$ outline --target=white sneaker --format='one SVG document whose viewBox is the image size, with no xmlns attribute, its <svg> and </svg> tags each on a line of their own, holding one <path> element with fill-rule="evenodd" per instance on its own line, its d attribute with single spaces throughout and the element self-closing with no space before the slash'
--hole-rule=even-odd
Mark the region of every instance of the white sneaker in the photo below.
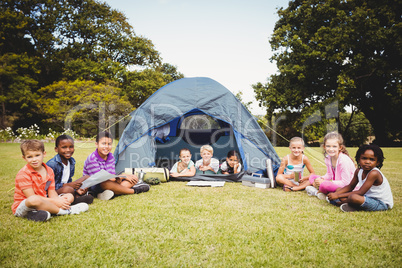
<svg viewBox="0 0 402 268">
<path fill-rule="evenodd" d="M 318 188 L 317 190 L 314 186 L 307 186 L 305 189 L 308 195 L 311 196 L 316 196 L 318 192 Z"/>
<path fill-rule="evenodd" d="M 86 203 L 78 203 L 78 204 L 71 206 L 69 210 L 68 210 L 70 215 L 75 214 L 79 214 L 88 210 L 89 208 L 88 204 Z"/>
<path fill-rule="evenodd" d="M 327 197 L 323 192 L 322 194 L 321 192 L 317 194 L 317 198 L 321 200 L 326 200 L 326 196 Z"/>
<path fill-rule="evenodd" d="M 97 197 L 98 199 L 103 200 L 109 200 L 114 196 L 114 192 L 110 190 L 107 190 L 103 191 L 104 192 L 98 194 Z"/>
</svg>

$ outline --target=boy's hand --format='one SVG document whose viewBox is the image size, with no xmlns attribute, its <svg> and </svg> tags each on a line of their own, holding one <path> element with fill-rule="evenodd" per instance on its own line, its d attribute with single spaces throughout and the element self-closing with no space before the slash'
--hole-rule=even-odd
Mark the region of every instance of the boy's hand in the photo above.
<svg viewBox="0 0 402 268">
<path fill-rule="evenodd" d="M 76 193 L 79 195 L 83 195 L 87 193 L 88 189 L 88 188 L 81 189 L 81 188 L 77 190 L 76 189 Z"/>
<path fill-rule="evenodd" d="M 76 190 L 78 190 L 82 185 L 82 183 L 81 182 L 73 181 L 71 186 Z"/>
<path fill-rule="evenodd" d="M 125 175 L 126 177 L 125 179 L 134 184 L 136 184 L 138 181 L 138 177 L 135 175 L 131 175 L 127 174 Z"/>
<path fill-rule="evenodd" d="M 56 199 L 55 198 L 55 203 L 58 207 L 62 209 L 66 209 L 66 210 L 70 208 L 70 203 L 67 199 L 67 196 L 62 196 L 60 197 Z"/>
</svg>

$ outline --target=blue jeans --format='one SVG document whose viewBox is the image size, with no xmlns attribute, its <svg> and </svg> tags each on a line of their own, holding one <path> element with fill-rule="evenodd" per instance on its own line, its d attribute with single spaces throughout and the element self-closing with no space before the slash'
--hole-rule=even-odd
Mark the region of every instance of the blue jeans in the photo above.
<svg viewBox="0 0 402 268">
<path fill-rule="evenodd" d="M 365 200 L 365 202 L 359 207 L 363 210 L 368 211 L 377 211 L 388 210 L 388 206 L 383 202 L 377 199 L 369 197 L 365 195 L 364 194 Z"/>
</svg>

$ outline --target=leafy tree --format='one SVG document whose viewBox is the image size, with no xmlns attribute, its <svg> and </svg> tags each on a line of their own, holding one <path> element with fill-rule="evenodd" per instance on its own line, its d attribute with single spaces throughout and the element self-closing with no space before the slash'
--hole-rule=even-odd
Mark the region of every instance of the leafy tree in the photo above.
<svg viewBox="0 0 402 268">
<path fill-rule="evenodd" d="M 37 101 L 38 109 L 41 110 L 46 122 L 52 125 L 53 129 L 57 125 L 59 129 L 66 128 L 72 129 L 79 134 L 85 136 L 94 135 L 100 130 L 110 127 L 120 118 L 125 116 L 130 113 L 133 109 L 132 105 L 128 102 L 127 98 L 121 94 L 121 90 L 112 83 L 98 84 L 92 81 L 83 81 L 77 80 L 73 82 L 60 81 L 39 90 L 40 97 Z"/>
<path fill-rule="evenodd" d="M 125 72 L 130 68 L 141 66 L 154 69 L 161 65 L 161 58 L 150 40 L 136 35 L 126 18 L 122 13 L 112 9 L 105 2 L 90 0 L 73 0 L 68 2 L 60 0 L 17 0 L 9 1 L 0 1 L 0 57 L 0 61 L 2 65 L 0 90 L 1 120 L 2 127 L 10 124 L 14 120 L 32 120 L 37 114 L 36 106 L 32 101 L 36 95 L 39 88 L 45 87 L 63 79 L 72 80 L 92 80 L 98 83 L 105 83 L 110 80 L 121 82 Z"/>
<path fill-rule="evenodd" d="M 402 121 L 402 93 L 401 82 L 402 38 L 402 25 L 401 18 L 402 2 L 397 0 L 358 0 L 354 1 L 334 0 L 323 1 L 315 0 L 292 0 L 286 9 L 281 8 L 278 12 L 280 18 L 277 22 L 270 43 L 275 53 L 271 59 L 277 62 L 279 73 L 271 76 L 267 84 L 258 83 L 253 86 L 260 104 L 267 107 L 267 116 L 272 117 L 277 111 L 301 111 L 307 107 L 318 104 L 323 106 L 328 102 L 338 101 L 340 112 L 346 105 L 353 105 L 367 117 L 373 128 L 377 143 L 384 145 L 390 144 L 392 140 L 401 138 L 402 125 L 394 123 Z"/>
<path fill-rule="evenodd" d="M 142 70 L 127 72 L 124 74 L 123 81 L 122 85 L 124 94 L 127 96 L 130 102 L 134 107 L 138 107 L 149 97 L 157 90 L 167 84 L 177 79 L 184 78 L 183 74 L 179 73 L 176 67 L 169 64 L 163 64 L 161 67 L 149 68 Z"/>
<path fill-rule="evenodd" d="M 32 111 L 30 108 L 34 103 L 37 96 L 29 89 L 36 87 L 37 81 L 33 78 L 38 71 L 36 67 L 37 62 L 35 58 L 31 58 L 24 54 L 7 53 L 0 56 L 0 102 L 1 106 L 0 117 L 0 128 L 4 129 L 5 128 L 11 126 L 15 118 L 17 118 L 22 115 L 29 116 Z"/>
</svg>

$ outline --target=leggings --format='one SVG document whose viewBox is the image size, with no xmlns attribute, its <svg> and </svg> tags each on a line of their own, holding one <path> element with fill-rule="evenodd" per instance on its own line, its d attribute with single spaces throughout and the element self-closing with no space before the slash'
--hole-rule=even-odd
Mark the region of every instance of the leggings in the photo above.
<svg viewBox="0 0 402 268">
<path fill-rule="evenodd" d="M 336 184 L 331 181 L 327 180 L 325 180 L 320 184 L 319 191 L 325 194 L 327 194 L 331 192 L 335 192 L 337 188 L 340 188 L 341 186 Z M 309 179 L 310 184 L 313 185 L 315 179 L 321 177 L 321 176 L 313 174 L 313 175 L 310 176 Z"/>
</svg>

